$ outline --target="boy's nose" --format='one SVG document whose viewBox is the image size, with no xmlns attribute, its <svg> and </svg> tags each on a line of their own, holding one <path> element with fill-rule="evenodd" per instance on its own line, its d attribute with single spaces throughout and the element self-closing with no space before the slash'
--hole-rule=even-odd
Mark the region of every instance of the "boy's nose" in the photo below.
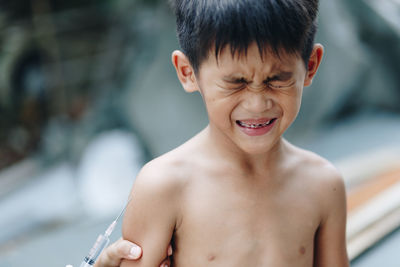
<svg viewBox="0 0 400 267">
<path fill-rule="evenodd" d="M 267 92 L 265 92 L 265 89 L 263 90 L 249 89 L 246 93 L 244 97 L 243 105 L 246 110 L 253 113 L 258 114 L 267 111 L 273 107 L 273 99 L 269 96 Z"/>
</svg>

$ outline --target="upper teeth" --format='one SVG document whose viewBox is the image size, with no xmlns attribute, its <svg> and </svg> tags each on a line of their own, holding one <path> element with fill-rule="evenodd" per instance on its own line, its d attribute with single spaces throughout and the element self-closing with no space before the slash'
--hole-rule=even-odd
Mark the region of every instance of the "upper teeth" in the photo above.
<svg viewBox="0 0 400 267">
<path fill-rule="evenodd" d="M 239 124 L 244 127 L 251 128 L 255 128 L 264 127 L 270 124 L 272 120 L 269 121 L 264 123 L 258 124 L 248 124 L 241 121 L 239 121 Z"/>
</svg>

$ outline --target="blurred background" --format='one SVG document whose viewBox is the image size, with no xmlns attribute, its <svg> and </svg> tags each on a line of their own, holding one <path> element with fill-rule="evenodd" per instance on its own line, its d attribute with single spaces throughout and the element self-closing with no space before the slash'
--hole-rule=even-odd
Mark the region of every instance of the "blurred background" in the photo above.
<svg viewBox="0 0 400 267">
<path fill-rule="evenodd" d="M 171 52 L 179 47 L 175 35 L 175 20 L 164 0 L 16 0 L 10 1 L 0 0 L 0 266 L 78 266 L 97 237 L 115 217 L 123 206 L 138 171 L 145 162 L 181 144 L 207 125 L 207 116 L 200 95 L 186 93 L 182 90 L 170 61 Z M 400 240 L 400 0 L 321 0 L 318 40 L 325 46 L 324 61 L 312 86 L 305 89 L 302 109 L 297 120 L 286 134 L 287 139 L 299 146 L 316 152 L 332 161 L 344 175 L 348 194 L 348 247 L 353 267 L 398 266 Z M 113 240 L 120 238 L 120 224 L 113 236 Z"/>
</svg>

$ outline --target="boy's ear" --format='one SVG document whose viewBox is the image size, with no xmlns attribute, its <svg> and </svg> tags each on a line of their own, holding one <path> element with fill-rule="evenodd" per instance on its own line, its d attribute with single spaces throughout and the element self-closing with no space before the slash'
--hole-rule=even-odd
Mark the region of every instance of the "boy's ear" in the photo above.
<svg viewBox="0 0 400 267">
<path fill-rule="evenodd" d="M 178 78 L 180 81 L 185 91 L 190 93 L 193 92 L 198 91 L 198 87 L 196 79 L 194 70 L 185 54 L 181 51 L 177 50 L 172 53 L 172 62 L 176 70 Z"/>
<path fill-rule="evenodd" d="M 312 84 L 312 81 L 315 75 L 316 74 L 322 60 L 323 55 L 324 51 L 324 47 L 320 44 L 318 43 L 314 45 L 314 46 L 308 62 L 307 69 L 306 77 L 304 82 L 304 86 L 308 86 Z"/>
</svg>

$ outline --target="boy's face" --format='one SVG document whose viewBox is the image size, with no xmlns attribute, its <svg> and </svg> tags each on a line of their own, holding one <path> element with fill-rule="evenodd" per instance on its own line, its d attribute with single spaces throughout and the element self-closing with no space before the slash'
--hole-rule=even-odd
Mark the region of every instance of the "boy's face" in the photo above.
<svg viewBox="0 0 400 267">
<path fill-rule="evenodd" d="M 310 84 L 316 71 L 312 67 L 310 73 L 310 66 L 317 68 L 322 56 L 322 46 L 318 60 L 313 60 L 311 55 L 308 71 L 305 67 L 303 60 L 296 55 L 281 53 L 279 58 L 272 53 L 267 53 L 261 58 L 257 44 L 253 44 L 248 48 L 247 55 L 232 57 L 229 46 L 223 49 L 217 61 L 212 50 L 208 59 L 203 61 L 199 68 L 198 75 L 194 75 L 191 69 L 186 69 L 187 78 L 183 80 L 178 71 L 184 76 L 185 68 L 180 67 L 173 55 L 173 60 L 182 84 L 187 91 L 199 91 L 203 97 L 208 113 L 210 124 L 210 129 L 231 144 L 234 144 L 246 153 L 257 154 L 267 151 L 272 148 L 295 119 L 300 108 L 303 87 Z"/>
</svg>

